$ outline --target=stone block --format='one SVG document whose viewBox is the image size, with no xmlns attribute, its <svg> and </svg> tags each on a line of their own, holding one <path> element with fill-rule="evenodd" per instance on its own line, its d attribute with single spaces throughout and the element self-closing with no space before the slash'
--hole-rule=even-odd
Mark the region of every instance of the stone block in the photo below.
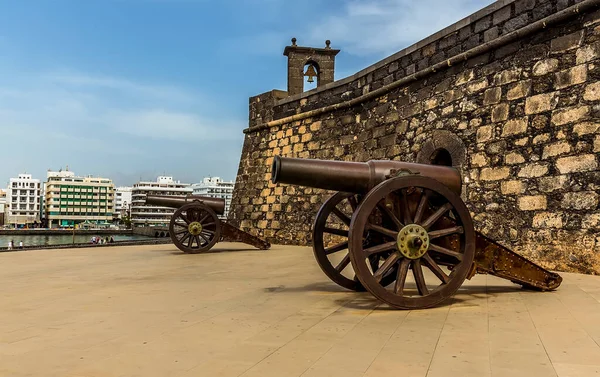
<svg viewBox="0 0 600 377">
<path fill-rule="evenodd" d="M 476 167 L 480 167 L 487 166 L 489 162 L 489 160 L 485 153 L 477 153 L 471 156 L 471 164 Z"/>
<path fill-rule="evenodd" d="M 551 110 L 555 107 L 557 103 L 556 92 L 551 92 L 553 93 L 548 93 L 527 97 L 525 107 L 525 113 L 529 115 L 530 114 L 535 114 L 545 112 Z"/>
<path fill-rule="evenodd" d="M 590 134 L 600 133 L 600 122 L 583 122 L 585 123 L 581 123 L 574 125 L 573 130 L 573 132 L 579 136 Z"/>
<path fill-rule="evenodd" d="M 568 176 L 564 175 L 555 176 L 539 178 L 538 183 L 538 187 L 540 191 L 545 192 L 550 192 L 555 191 L 560 189 L 564 189 L 569 182 Z"/>
<path fill-rule="evenodd" d="M 525 11 L 533 9 L 535 6 L 535 0 L 519 0 L 515 2 L 515 13 L 518 14 L 525 12 Z"/>
<path fill-rule="evenodd" d="M 534 65 L 533 70 L 533 75 L 536 76 L 541 76 L 549 73 L 554 72 L 558 69 L 559 64 L 559 60 L 554 58 L 549 58 L 551 59 L 546 59 L 539 61 Z"/>
<path fill-rule="evenodd" d="M 298 152 L 302 152 L 304 149 L 304 144 L 300 143 L 296 144 L 294 144 L 293 149 L 293 151 L 297 153 Z"/>
<path fill-rule="evenodd" d="M 487 78 L 483 78 L 475 81 L 470 82 L 466 87 L 469 94 L 470 93 L 471 94 L 476 93 L 485 89 L 488 87 L 488 82 Z"/>
<path fill-rule="evenodd" d="M 593 149 L 594 152 L 600 152 L 600 136 L 596 136 L 594 140 L 594 144 Z"/>
<path fill-rule="evenodd" d="M 596 192 L 592 191 L 585 191 L 581 192 L 571 192 L 564 194 L 561 203 L 561 207 L 566 209 L 583 210 L 591 210 L 595 209 L 598 204 L 598 200 L 599 196 Z"/>
<path fill-rule="evenodd" d="M 510 152 L 512 153 L 508 153 L 505 157 L 505 163 L 509 165 L 520 164 L 524 162 L 525 162 L 525 160 L 523 156 L 519 153 L 515 152 Z"/>
<path fill-rule="evenodd" d="M 503 128 L 502 135 L 503 137 L 515 135 L 524 133 L 527 131 L 528 121 L 528 117 L 523 117 L 525 118 L 513 119 L 506 122 Z"/>
<path fill-rule="evenodd" d="M 573 33 L 560 37 L 556 38 L 551 41 L 551 53 L 555 54 L 556 53 L 561 53 L 573 49 L 577 48 L 580 46 L 584 36 L 584 30 L 580 30 Z"/>
<path fill-rule="evenodd" d="M 399 117 L 399 116 L 398 112 L 392 112 L 385 115 L 385 122 L 388 123 L 392 123 L 398 121 Z"/>
<path fill-rule="evenodd" d="M 292 146 L 291 145 L 287 145 L 282 148 L 282 153 L 283 155 L 287 155 L 291 154 L 292 150 Z"/>
<path fill-rule="evenodd" d="M 502 103 L 495 106 L 492 110 L 491 119 L 493 123 L 501 122 L 507 120 L 509 115 L 509 105 L 506 103 Z"/>
<path fill-rule="evenodd" d="M 545 210 L 547 207 L 547 200 L 546 196 L 542 195 L 534 195 L 532 196 L 523 196 L 518 198 L 518 205 L 519 209 L 524 211 Z"/>
<path fill-rule="evenodd" d="M 301 142 L 304 143 L 309 141 L 312 140 L 312 134 L 308 133 L 304 133 L 306 134 L 303 134 L 301 138 Z"/>
<path fill-rule="evenodd" d="M 524 13 L 507 21 L 504 25 L 504 34 L 507 34 L 514 31 L 519 29 L 525 26 L 529 23 L 529 15 L 528 13 Z"/>
<path fill-rule="evenodd" d="M 490 140 L 493 136 L 493 127 L 488 125 L 489 126 L 483 126 L 478 128 L 476 138 L 477 136 L 477 141 L 478 143 L 482 143 Z"/>
<path fill-rule="evenodd" d="M 550 136 L 547 132 L 546 134 L 541 134 L 534 137 L 533 142 L 534 145 L 545 143 L 550 140 Z"/>
<path fill-rule="evenodd" d="M 506 179 L 510 174 L 510 168 L 506 167 L 502 167 L 498 168 L 484 168 L 481 170 L 480 179 L 484 181 L 493 181 Z"/>
<path fill-rule="evenodd" d="M 528 164 L 521 168 L 517 175 L 520 177 L 529 178 L 540 177 L 548 173 L 548 166 L 545 164 L 536 163 Z"/>
<path fill-rule="evenodd" d="M 501 183 L 501 191 L 503 195 L 518 195 L 522 193 L 526 190 L 527 186 L 524 182 L 517 180 L 512 180 L 510 181 L 505 181 Z"/>
<path fill-rule="evenodd" d="M 511 6 L 509 5 L 500 9 L 493 13 L 493 24 L 496 25 L 505 21 L 509 19 L 511 15 Z"/>
<path fill-rule="evenodd" d="M 542 159 L 545 159 L 563 154 L 567 154 L 567 153 L 571 152 L 571 147 L 569 143 L 565 141 L 561 141 L 561 142 L 550 144 L 544 147 L 543 153 L 542 155 Z"/>
<path fill-rule="evenodd" d="M 486 43 L 497 38 L 499 35 L 499 30 L 496 26 L 489 29 L 484 32 L 484 43 Z"/>
<path fill-rule="evenodd" d="M 508 84 L 512 82 L 518 81 L 520 77 L 521 71 L 520 69 L 510 69 L 497 73 L 494 77 L 494 85 L 499 86 Z"/>
<path fill-rule="evenodd" d="M 583 64 L 558 72 L 555 75 L 555 89 L 561 89 L 586 82 L 587 78 L 587 65 Z"/>
<path fill-rule="evenodd" d="M 577 50 L 576 55 L 576 64 L 581 64 L 589 62 L 596 59 L 600 56 L 600 41 L 591 45 L 584 46 Z"/>
<path fill-rule="evenodd" d="M 563 226 L 562 214 L 558 213 L 542 212 L 534 215 L 532 226 L 536 228 L 562 228 Z"/>
<path fill-rule="evenodd" d="M 317 131 L 321 129 L 321 121 L 315 121 L 317 122 L 313 122 L 310 126 L 310 130 L 314 132 L 315 131 Z"/>
<path fill-rule="evenodd" d="M 459 74 L 457 80 L 455 84 L 457 86 L 463 85 L 471 81 L 475 78 L 475 74 L 473 70 L 467 70 Z"/>
<path fill-rule="evenodd" d="M 559 158 L 556 163 L 556 166 L 562 175 L 563 174 L 575 172 L 582 172 L 596 170 L 598 167 L 598 163 L 595 154 L 589 154 L 583 155 Z"/>
<path fill-rule="evenodd" d="M 586 86 L 583 98 L 587 101 L 600 101 L 600 81 L 598 81 L 593 83 Z"/>
<path fill-rule="evenodd" d="M 507 96 L 507 100 L 513 100 L 525 97 L 525 96 L 529 95 L 531 88 L 531 80 L 524 80 L 518 82 L 514 84 L 508 89 Z"/>
<path fill-rule="evenodd" d="M 484 94 L 484 105 L 487 105 L 496 104 L 500 102 L 502 91 L 501 87 L 495 87 L 493 88 L 487 89 Z"/>
<path fill-rule="evenodd" d="M 591 213 L 584 216 L 582 222 L 582 228 L 584 229 L 597 228 L 600 226 L 600 213 Z"/>
<path fill-rule="evenodd" d="M 307 147 L 309 151 L 319 150 L 321 148 L 320 143 L 321 142 L 316 141 L 312 141 L 308 143 Z"/>
</svg>

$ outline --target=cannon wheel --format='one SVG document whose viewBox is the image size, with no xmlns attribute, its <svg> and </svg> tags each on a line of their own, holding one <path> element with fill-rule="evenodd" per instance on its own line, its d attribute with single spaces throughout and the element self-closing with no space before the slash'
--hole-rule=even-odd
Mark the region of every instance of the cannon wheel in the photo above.
<svg viewBox="0 0 600 377">
<path fill-rule="evenodd" d="M 360 198 L 356 194 L 342 192 L 338 192 L 332 196 L 322 205 L 317 214 L 313 226 L 313 252 L 318 264 L 324 273 L 334 282 L 347 289 L 357 291 L 366 291 L 357 278 L 351 264 L 348 249 L 348 234 L 352 213 L 348 214 L 348 206 L 353 212 L 357 209 Z M 340 236 L 341 242 L 329 247 L 325 247 L 324 233 Z M 391 269 L 390 272 L 382 279 L 384 284 L 389 284 L 395 280 L 395 275 Z M 345 256 L 338 262 L 334 263 L 328 256 L 342 252 Z M 384 258 L 380 255 L 374 255 L 371 259 L 372 269 Z M 336 223 L 343 226 L 336 228 L 332 227 L 332 222 L 337 219 Z M 348 271 L 347 275 L 353 276 L 351 279 L 342 273 L 345 270 Z"/>
<path fill-rule="evenodd" d="M 177 247 L 184 252 L 194 254 L 204 252 L 209 250 L 220 240 L 221 226 L 220 221 L 214 211 L 206 205 L 199 203 L 189 203 L 177 209 L 171 219 L 169 229 L 172 240 Z"/>
<path fill-rule="evenodd" d="M 473 264 L 475 249 L 475 234 L 473 224 L 468 210 L 460 197 L 438 181 L 431 178 L 415 175 L 405 175 L 390 179 L 381 183 L 368 193 L 360 204 L 351 221 L 349 237 L 351 262 L 363 286 L 377 298 L 393 307 L 401 309 L 420 309 L 435 306 L 455 294 L 466 278 Z M 364 248 L 362 244 L 362 236 L 368 230 L 373 230 L 385 236 L 386 240 L 377 245 Z M 370 255 L 392 251 L 378 270 L 371 269 L 367 261 Z M 388 288 L 379 282 L 391 268 L 397 268 L 395 283 Z M 373 215 L 378 210 L 384 211 L 393 219 L 392 223 L 377 223 Z M 405 282 L 410 268 L 414 277 L 415 290 Z M 432 272 L 433 276 L 428 275 L 429 287 L 426 282 L 423 266 Z M 450 273 L 444 272 L 441 266 L 449 267 Z"/>
</svg>

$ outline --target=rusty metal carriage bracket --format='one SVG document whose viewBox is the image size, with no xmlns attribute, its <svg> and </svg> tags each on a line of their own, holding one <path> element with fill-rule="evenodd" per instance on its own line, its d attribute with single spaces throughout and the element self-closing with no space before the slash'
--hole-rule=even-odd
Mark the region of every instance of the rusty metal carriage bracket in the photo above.
<svg viewBox="0 0 600 377">
<path fill-rule="evenodd" d="M 562 281 L 562 277 L 556 273 L 547 270 L 518 254 L 502 246 L 478 232 L 476 232 L 476 250 L 473 268 L 468 278 L 470 279 L 475 273 L 482 274 L 488 274 L 509 280 L 524 287 L 538 289 L 544 291 L 553 290 L 559 287 Z"/>
<path fill-rule="evenodd" d="M 233 242 L 240 242 L 248 244 L 253 246 L 261 250 L 266 250 L 270 248 L 270 243 L 259 238 L 249 233 L 235 227 L 225 222 L 221 222 L 222 231 L 222 235 L 221 237 L 222 241 Z"/>
</svg>

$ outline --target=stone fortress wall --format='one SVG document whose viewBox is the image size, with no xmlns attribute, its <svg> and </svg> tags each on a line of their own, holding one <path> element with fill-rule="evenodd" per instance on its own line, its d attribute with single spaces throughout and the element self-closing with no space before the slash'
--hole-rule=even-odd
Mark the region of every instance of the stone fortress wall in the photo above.
<svg viewBox="0 0 600 377">
<path fill-rule="evenodd" d="M 462 172 L 464 183 L 463 198 L 472 214 L 477 230 L 548 268 L 600 274 L 600 0 L 501 0 L 422 41 L 348 78 L 328 83 L 310 91 L 292 95 L 284 91 L 275 90 L 250 98 L 250 117 L 243 147 L 229 221 L 243 229 L 274 243 L 311 245 L 311 226 L 318 208 L 333 192 L 270 183 L 270 168 L 274 156 L 361 161 L 372 159 L 390 159 L 425 163 L 450 161 Z"/>
</svg>

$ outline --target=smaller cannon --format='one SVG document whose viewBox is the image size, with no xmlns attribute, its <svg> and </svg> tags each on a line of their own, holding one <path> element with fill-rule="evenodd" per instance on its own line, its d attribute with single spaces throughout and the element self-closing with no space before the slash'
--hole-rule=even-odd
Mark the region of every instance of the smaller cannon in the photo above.
<svg viewBox="0 0 600 377">
<path fill-rule="evenodd" d="M 314 255 L 323 272 L 334 282 L 348 289 L 358 291 L 367 290 L 377 298 L 393 307 L 401 309 L 420 309 L 436 306 L 456 293 L 466 278 L 470 279 L 477 273 L 494 275 L 529 288 L 543 291 L 556 289 L 562 282 L 560 275 L 547 270 L 475 231 L 470 212 L 461 198 L 462 180 L 458 170 L 447 166 L 419 164 L 387 160 L 373 160 L 366 162 L 354 162 L 275 157 L 272 166 L 271 182 L 338 191 L 323 204 L 316 215 L 312 230 Z M 335 262 L 330 258 L 338 255 L 339 259 Z"/>
<path fill-rule="evenodd" d="M 170 238 L 177 247 L 184 252 L 194 254 L 209 251 L 218 241 L 239 242 L 248 244 L 262 250 L 270 249 L 270 243 L 237 228 L 219 219 L 217 215 L 223 215 L 225 208 L 225 200 L 216 198 L 194 195 L 183 196 L 159 195 L 147 195 L 146 202 L 148 204 L 176 209 L 170 221 L 169 228 Z"/>
</svg>

